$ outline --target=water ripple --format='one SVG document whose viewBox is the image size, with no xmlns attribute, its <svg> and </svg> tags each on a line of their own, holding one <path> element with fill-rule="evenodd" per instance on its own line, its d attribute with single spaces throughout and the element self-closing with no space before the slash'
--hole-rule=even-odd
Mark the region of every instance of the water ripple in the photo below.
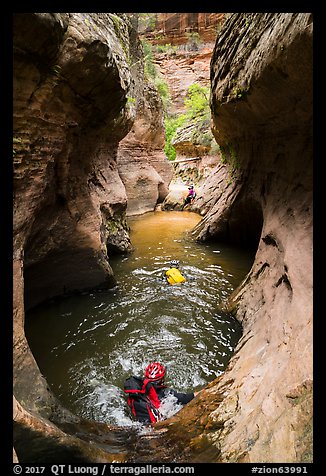
<svg viewBox="0 0 326 476">
<path fill-rule="evenodd" d="M 194 214 L 173 212 L 159 215 L 159 226 L 152 214 L 132 220 L 132 241 L 135 247 L 135 253 L 110 260 L 118 283 L 114 289 L 96 293 L 86 293 L 65 299 L 58 303 L 43 305 L 29 312 L 26 324 L 26 332 L 31 348 L 40 368 L 53 390 L 67 407 L 82 417 L 119 425 L 133 425 L 122 388 L 124 379 L 131 374 L 141 375 L 150 360 L 161 361 L 167 366 L 167 383 L 179 391 L 190 391 L 203 386 L 223 372 L 241 334 L 241 328 L 233 318 L 220 310 L 221 305 L 240 282 L 249 268 L 249 258 L 236 250 L 212 244 L 201 245 L 189 239 L 186 231 L 194 225 Z M 162 277 L 171 259 L 179 259 L 181 268 L 188 280 L 183 285 L 169 286 Z M 45 315 L 51 332 L 44 333 L 43 328 Z M 170 401 L 167 405 L 167 414 L 175 410 Z"/>
</svg>

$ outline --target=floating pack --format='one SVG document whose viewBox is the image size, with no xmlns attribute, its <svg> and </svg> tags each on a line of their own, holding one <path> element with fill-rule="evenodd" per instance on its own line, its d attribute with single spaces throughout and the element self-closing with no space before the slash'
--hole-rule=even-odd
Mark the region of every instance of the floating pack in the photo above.
<svg viewBox="0 0 326 476">
<path fill-rule="evenodd" d="M 174 284 L 185 282 L 186 280 L 179 270 L 176 268 L 173 267 L 167 271 L 166 272 L 167 279 L 168 283 L 173 285 Z"/>
<path fill-rule="evenodd" d="M 124 384 L 124 391 L 128 396 L 127 404 L 130 408 L 133 415 L 137 418 L 137 412 L 135 406 L 135 402 L 142 406 L 147 412 L 149 416 L 151 423 L 162 420 L 162 417 L 159 411 L 160 403 L 157 393 L 155 389 L 151 380 L 139 378 L 139 377 L 132 376 L 127 378 Z"/>
</svg>

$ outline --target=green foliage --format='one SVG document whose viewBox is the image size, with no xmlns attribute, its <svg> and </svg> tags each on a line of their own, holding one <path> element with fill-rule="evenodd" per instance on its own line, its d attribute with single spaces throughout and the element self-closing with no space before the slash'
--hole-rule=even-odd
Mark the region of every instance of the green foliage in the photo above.
<svg viewBox="0 0 326 476">
<path fill-rule="evenodd" d="M 189 118 L 195 118 L 199 116 L 209 117 L 210 113 L 209 102 L 208 103 L 209 95 L 209 87 L 203 87 L 196 83 L 194 83 L 189 86 L 186 97 L 184 103 L 187 109 L 187 113 L 186 113 Z"/>
<path fill-rule="evenodd" d="M 165 53 L 169 56 L 175 55 L 177 51 L 178 47 L 177 45 L 172 45 L 171 43 L 167 43 L 167 44 L 160 45 L 156 45 L 155 50 L 158 53 Z"/>
<path fill-rule="evenodd" d="M 167 114 L 167 110 L 169 106 L 171 103 L 171 97 L 168 85 L 166 81 L 161 77 L 157 76 L 154 81 L 154 83 L 157 89 L 162 100 L 164 113 Z"/>
<path fill-rule="evenodd" d="M 178 128 L 182 127 L 187 122 L 191 122 L 196 121 L 196 125 L 197 135 L 193 139 L 208 146 L 212 140 L 212 136 L 210 132 L 207 132 L 208 123 L 210 116 L 210 110 L 208 101 L 209 91 L 209 87 L 203 87 L 196 83 L 189 86 L 184 103 L 186 108 L 186 113 L 176 117 L 170 117 L 166 115 L 165 120 L 165 136 L 166 141 L 164 150 L 169 160 L 174 160 L 176 156 L 176 151 L 172 144 L 172 142 Z"/>
<path fill-rule="evenodd" d="M 126 96 L 126 107 L 128 110 L 132 110 L 134 107 L 136 103 L 136 99 L 130 96 Z"/>
<path fill-rule="evenodd" d="M 223 24 L 224 23 L 220 23 L 220 22 L 216 24 L 214 28 L 216 33 L 219 34 L 222 28 Z"/>
<path fill-rule="evenodd" d="M 144 54 L 144 74 L 146 79 L 154 81 L 157 75 L 157 70 L 155 65 L 153 61 L 153 54 L 152 47 L 150 43 L 144 40 L 143 39 L 142 43 Z"/>
<path fill-rule="evenodd" d="M 188 40 L 187 41 L 187 50 L 192 51 L 197 51 L 199 50 L 199 46 L 201 42 L 200 36 L 198 32 L 189 32 L 191 33 L 187 33 Z"/>
<path fill-rule="evenodd" d="M 136 99 L 132 97 L 128 96 L 126 96 L 127 100 L 127 103 L 131 104 L 136 102 Z"/>
<path fill-rule="evenodd" d="M 220 148 L 220 147 L 217 143 L 214 138 L 213 138 L 211 142 L 211 149 L 210 147 L 209 155 L 219 155 L 221 153 Z"/>
<path fill-rule="evenodd" d="M 156 13 L 138 13 L 138 31 L 151 31 L 155 28 L 156 24 Z"/>
<path fill-rule="evenodd" d="M 246 91 L 245 91 L 240 88 L 234 88 L 233 91 L 234 99 L 240 99 L 244 97 L 246 93 Z"/>
<path fill-rule="evenodd" d="M 230 153 L 231 159 L 231 164 L 234 172 L 237 169 L 239 169 L 239 160 L 233 145 L 230 142 L 228 145 Z"/>
<path fill-rule="evenodd" d="M 57 76 L 59 76 L 61 72 L 61 66 L 59 65 L 54 65 L 53 67 L 52 65 L 51 72 Z"/>
<path fill-rule="evenodd" d="M 169 103 L 170 105 L 171 99 L 169 89 L 167 82 L 159 74 L 155 65 L 153 61 L 153 52 L 152 47 L 150 43 L 146 41 L 142 41 L 143 48 L 144 54 L 144 71 L 145 79 L 150 82 L 154 84 L 162 100 L 163 108 L 166 114 Z"/>
<path fill-rule="evenodd" d="M 223 146 L 219 146 L 222 159 L 221 158 L 221 163 L 228 163 L 230 167 L 229 170 L 229 183 L 230 183 L 234 180 L 235 180 L 239 177 L 240 167 L 239 159 L 235 150 L 234 145 L 230 142 Z"/>
<path fill-rule="evenodd" d="M 172 144 L 172 141 L 178 128 L 182 126 L 187 121 L 191 122 L 195 120 L 197 122 L 198 140 L 203 141 L 203 145 L 208 146 L 212 139 L 211 133 L 207 133 L 207 122 L 210 118 L 209 97 L 209 88 L 201 86 L 195 82 L 189 86 L 184 103 L 186 108 L 186 113 L 177 117 L 168 115 L 168 107 L 171 101 L 171 97 L 167 83 L 159 74 L 153 60 L 153 49 L 151 44 L 144 39 L 142 43 L 144 54 L 144 74 L 146 79 L 154 84 L 159 93 L 162 100 L 165 116 L 165 145 L 164 150 L 169 160 L 174 160 L 176 156 L 176 151 Z M 166 51 L 170 50 L 171 44 L 161 45 L 166 47 Z M 191 37 L 196 39 L 196 36 Z"/>
<path fill-rule="evenodd" d="M 124 35 L 126 32 L 125 28 L 126 28 L 124 23 L 122 19 L 117 15 L 113 14 L 109 14 L 115 31 L 115 34 L 120 43 L 121 46 L 125 54 L 127 60 L 130 60 L 129 55 L 129 50 L 126 44 L 126 38 Z"/>
<path fill-rule="evenodd" d="M 110 17 L 113 23 L 116 34 L 119 35 L 120 30 L 122 27 L 123 22 L 121 18 L 118 16 L 112 13 L 111 15 L 110 13 Z M 89 23 L 87 19 L 85 21 Z"/>
<path fill-rule="evenodd" d="M 213 138 L 212 134 L 210 130 L 207 131 L 199 135 L 200 143 L 202 145 L 207 147 L 211 147 L 211 145 Z"/>
<path fill-rule="evenodd" d="M 176 156 L 176 151 L 172 144 L 172 141 L 175 134 L 176 130 L 184 124 L 187 118 L 187 115 L 180 115 L 176 117 L 168 116 L 165 117 L 165 140 L 166 140 L 164 149 L 165 153 L 169 160 L 174 160 Z"/>
<path fill-rule="evenodd" d="M 244 97 L 248 94 L 250 87 L 250 82 L 246 89 L 243 88 L 238 85 L 237 80 L 233 79 L 232 78 L 231 84 L 233 87 L 232 92 L 233 96 L 233 100 L 238 100 L 246 98 Z"/>
<path fill-rule="evenodd" d="M 22 145 L 23 142 L 21 138 L 19 137 L 13 137 L 13 144 L 18 144 Z M 17 151 L 16 150 L 13 146 L 13 156 L 15 156 Z"/>
</svg>

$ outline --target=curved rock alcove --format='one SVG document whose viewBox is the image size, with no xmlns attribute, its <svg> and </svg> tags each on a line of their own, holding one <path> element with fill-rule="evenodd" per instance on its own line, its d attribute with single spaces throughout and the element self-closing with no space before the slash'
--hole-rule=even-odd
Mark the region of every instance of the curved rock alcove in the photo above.
<svg viewBox="0 0 326 476">
<path fill-rule="evenodd" d="M 244 333 L 225 373 L 212 382 L 184 409 L 168 420 L 155 425 L 155 433 L 137 438 L 128 430 L 82 421 L 61 407 L 49 390 L 31 354 L 24 333 L 24 310 L 51 296 L 82 289 L 109 286 L 114 282 L 107 254 L 118 245 L 121 252 L 128 251 L 130 245 L 126 223 L 127 193 L 117 167 L 118 144 L 132 128 L 137 112 L 138 90 L 135 67 L 140 55 L 131 26 L 123 14 L 39 14 L 16 14 L 14 25 L 14 168 L 14 445 L 20 462 L 123 461 L 192 462 L 308 462 L 312 460 L 312 20 L 309 13 L 234 14 L 229 17 L 217 38 L 211 62 L 211 104 L 214 134 L 223 154 L 223 160 L 206 180 L 202 203 L 207 213 L 193 233 L 198 240 L 219 240 L 250 245 L 257 248 L 254 264 L 243 283 L 229 299 L 229 310 L 242 322 Z M 164 181 L 152 173 L 150 181 L 159 192 L 149 196 L 150 203 L 165 196 Z M 125 152 L 120 154 L 122 168 L 127 161 Z"/>
<path fill-rule="evenodd" d="M 203 195 L 208 201 L 219 190 L 218 198 L 194 231 L 198 240 L 212 239 L 233 242 L 246 240 L 258 246 L 253 266 L 242 284 L 229 299 L 229 308 L 243 324 L 243 334 L 225 373 L 217 379 L 167 425 L 167 434 L 173 444 L 172 454 L 180 453 L 179 461 L 250 462 L 312 462 L 312 383 L 313 379 L 312 336 L 312 94 L 312 14 L 270 14 L 234 14 L 227 21 L 217 39 L 211 62 L 211 104 L 214 134 L 223 154 L 223 163 L 217 166 L 220 176 L 224 174 L 228 180 L 218 180 L 217 169 L 207 180 Z M 212 191 L 213 178 L 219 185 Z"/>
</svg>

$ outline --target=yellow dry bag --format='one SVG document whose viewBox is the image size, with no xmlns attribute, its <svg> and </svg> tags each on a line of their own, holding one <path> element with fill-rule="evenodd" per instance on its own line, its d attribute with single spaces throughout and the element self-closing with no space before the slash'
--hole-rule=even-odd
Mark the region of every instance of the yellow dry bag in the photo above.
<svg viewBox="0 0 326 476">
<path fill-rule="evenodd" d="M 174 284 L 185 282 L 186 280 L 179 270 L 176 268 L 170 268 L 167 272 L 166 270 L 166 275 L 168 283 L 173 285 Z"/>
</svg>

